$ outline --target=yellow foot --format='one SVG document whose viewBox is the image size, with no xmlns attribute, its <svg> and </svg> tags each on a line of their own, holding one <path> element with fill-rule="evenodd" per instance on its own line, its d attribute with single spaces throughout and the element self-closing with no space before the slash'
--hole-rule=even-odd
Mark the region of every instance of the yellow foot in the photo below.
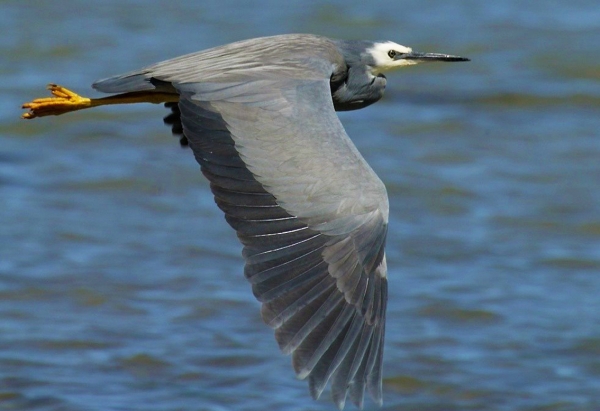
<svg viewBox="0 0 600 411">
<path fill-rule="evenodd" d="M 83 97 L 61 86 L 54 84 L 49 84 L 47 87 L 54 96 L 54 97 L 36 99 L 30 102 L 23 104 L 22 109 L 29 109 L 29 112 L 23 114 L 21 118 L 28 119 L 51 115 L 58 115 L 77 110 L 90 107 L 91 105 L 91 99 Z"/>
</svg>

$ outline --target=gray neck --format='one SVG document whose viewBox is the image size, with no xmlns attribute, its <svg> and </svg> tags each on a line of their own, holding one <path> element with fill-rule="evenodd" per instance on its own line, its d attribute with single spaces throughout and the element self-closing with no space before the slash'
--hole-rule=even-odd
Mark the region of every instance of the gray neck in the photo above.
<svg viewBox="0 0 600 411">
<path fill-rule="evenodd" d="M 371 41 L 357 40 L 336 40 L 335 43 L 340 50 L 348 66 L 362 65 L 369 65 L 373 66 L 375 62 L 371 55 L 366 51 L 374 46 L 375 43 Z"/>
<path fill-rule="evenodd" d="M 340 50 L 345 59 L 346 67 L 333 75 L 330 84 L 335 111 L 345 111 L 363 108 L 376 102 L 383 96 L 386 84 L 386 80 L 385 76 L 381 75 L 374 77 L 367 67 L 375 65 L 373 57 L 365 51 L 372 47 L 374 42 L 364 41 L 337 40 L 335 43 Z"/>
</svg>

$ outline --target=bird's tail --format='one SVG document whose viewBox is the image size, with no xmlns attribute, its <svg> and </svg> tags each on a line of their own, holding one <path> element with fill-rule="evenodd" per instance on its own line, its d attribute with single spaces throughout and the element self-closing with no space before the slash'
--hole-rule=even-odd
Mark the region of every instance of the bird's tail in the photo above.
<svg viewBox="0 0 600 411">
<path fill-rule="evenodd" d="M 153 78 L 151 71 L 147 70 L 140 70 L 96 81 L 92 85 L 93 88 L 101 92 L 108 93 L 126 93 L 144 91 L 152 91 L 170 93 L 177 93 L 170 82 L 161 81 Z"/>
</svg>

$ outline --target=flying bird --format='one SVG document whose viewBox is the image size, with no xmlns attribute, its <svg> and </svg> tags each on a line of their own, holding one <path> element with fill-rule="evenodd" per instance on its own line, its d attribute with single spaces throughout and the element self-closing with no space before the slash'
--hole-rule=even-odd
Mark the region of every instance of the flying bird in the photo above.
<svg viewBox="0 0 600 411">
<path fill-rule="evenodd" d="M 388 289 L 385 250 L 389 208 L 385 186 L 354 146 L 335 112 L 359 109 L 381 100 L 387 83 L 384 73 L 402 67 L 430 61 L 459 62 L 469 59 L 440 53 L 420 53 L 394 42 L 334 40 L 309 34 L 291 34 L 245 40 L 179 57 L 93 83 L 94 89 L 114 95 L 98 99 L 86 98 L 55 84 L 48 85 L 53 97 L 37 99 L 23 105 L 25 119 L 58 114 L 104 105 L 148 102 L 165 104 L 172 112 L 164 119 L 183 146 L 189 146 L 209 182 L 216 202 L 243 245 L 244 273 L 261 305 L 261 316 L 273 330 L 282 353 L 291 354 L 293 367 L 299 379 L 307 379 L 311 396 L 317 400 L 329 382 L 333 401 L 341 411 L 347 398 L 362 409 L 365 389 L 376 403 L 382 405 L 382 364 Z"/>
</svg>

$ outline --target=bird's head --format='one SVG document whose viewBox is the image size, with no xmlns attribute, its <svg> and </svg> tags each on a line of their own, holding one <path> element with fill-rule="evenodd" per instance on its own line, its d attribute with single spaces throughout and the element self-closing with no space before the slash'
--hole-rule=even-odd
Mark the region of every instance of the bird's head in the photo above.
<svg viewBox="0 0 600 411">
<path fill-rule="evenodd" d="M 335 42 L 346 63 L 337 70 L 331 77 L 331 89 L 335 111 L 342 111 L 359 109 L 374 103 L 382 98 L 387 82 L 384 73 L 404 66 L 413 65 L 424 62 L 441 61 L 449 62 L 470 61 L 467 58 L 445 54 L 415 52 L 410 48 L 390 41 L 378 42 L 355 40 L 339 40 Z"/>
<path fill-rule="evenodd" d="M 415 52 L 411 48 L 389 41 L 384 42 L 378 42 L 372 43 L 370 47 L 366 48 L 363 59 L 366 59 L 365 63 L 369 68 L 371 72 L 375 76 L 401 67 L 418 64 L 424 62 L 430 62 L 437 61 L 450 62 L 469 61 L 468 58 L 445 54 L 437 53 L 429 53 Z"/>
</svg>

